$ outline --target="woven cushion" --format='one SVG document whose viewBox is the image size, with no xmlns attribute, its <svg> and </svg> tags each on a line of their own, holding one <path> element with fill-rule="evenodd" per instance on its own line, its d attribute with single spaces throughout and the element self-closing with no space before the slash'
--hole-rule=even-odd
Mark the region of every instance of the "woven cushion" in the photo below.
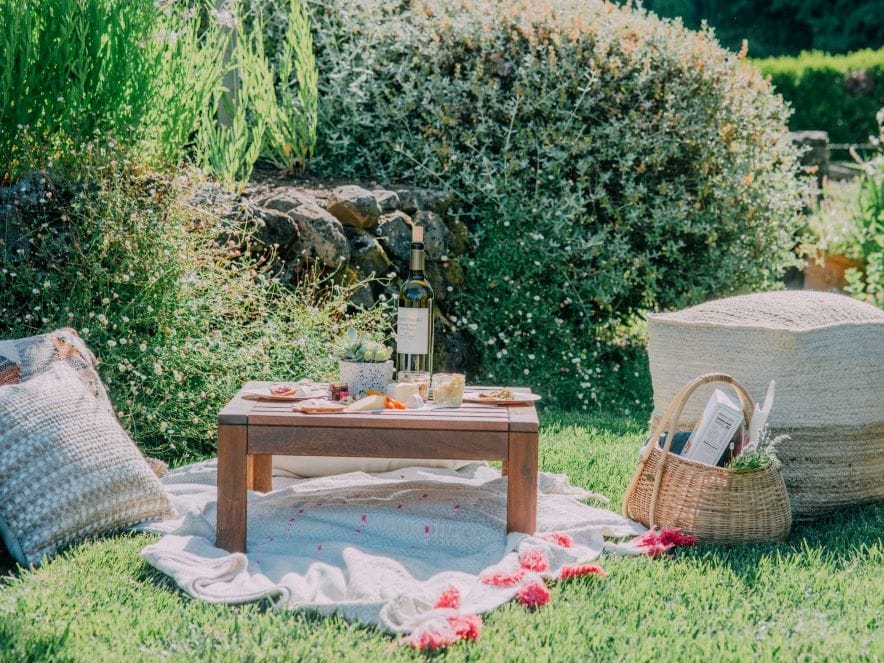
<svg viewBox="0 0 884 663">
<path fill-rule="evenodd" d="M 648 347 L 654 394 L 654 418 L 661 416 L 680 388 L 697 375 L 712 371 L 728 373 L 742 382 L 756 399 L 763 399 L 770 379 L 776 380 L 776 397 L 769 421 L 772 433 L 791 436 L 778 447 L 795 517 L 812 517 L 843 506 L 884 500 L 884 311 L 845 296 L 809 291 L 785 291 L 742 296 L 712 301 L 678 312 L 648 316 Z M 683 426 L 695 425 L 714 386 L 699 390 L 686 407 L 682 417 Z"/>
<path fill-rule="evenodd" d="M 54 362 L 46 371 L 24 383 L 0 387 L 0 534 L 15 559 L 24 564 L 37 564 L 71 542 L 137 523 L 169 517 L 172 513 L 169 501 L 159 481 L 138 450 L 110 412 L 83 383 L 75 370 L 61 362 Z"/>
<path fill-rule="evenodd" d="M 96 371 L 97 361 L 95 357 L 75 331 L 69 328 L 63 328 L 50 333 L 18 339 L 0 341 L 0 384 L 13 384 L 26 381 L 48 369 L 57 362 L 62 362 L 74 369 L 83 383 L 89 388 L 103 406 L 112 412 L 112 407 L 104 387 Z"/>
</svg>

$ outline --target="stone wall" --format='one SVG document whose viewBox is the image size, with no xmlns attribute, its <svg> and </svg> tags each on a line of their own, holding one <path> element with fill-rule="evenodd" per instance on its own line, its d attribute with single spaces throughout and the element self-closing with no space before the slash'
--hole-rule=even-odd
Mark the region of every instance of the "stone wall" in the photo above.
<svg viewBox="0 0 884 663">
<path fill-rule="evenodd" d="M 426 251 L 426 273 L 436 296 L 435 325 L 435 365 L 437 369 L 473 372 L 475 359 L 470 340 L 450 322 L 452 295 L 466 283 L 462 263 L 476 250 L 471 231 L 473 220 L 468 211 L 461 208 L 450 192 L 422 188 L 356 183 L 282 179 L 259 173 L 252 184 L 239 196 L 211 183 L 198 185 L 188 198 L 192 205 L 253 228 L 243 247 L 241 238 L 224 238 L 239 250 L 272 250 L 274 269 L 284 281 L 296 285 L 300 274 L 314 262 L 334 271 L 346 282 L 370 281 L 354 292 L 353 306 L 370 307 L 381 299 L 396 299 L 403 278 L 407 275 L 412 224 L 424 226 Z"/>
<path fill-rule="evenodd" d="M 450 192 L 411 187 L 285 179 L 261 172 L 241 195 L 210 182 L 193 183 L 185 199 L 189 205 L 221 219 L 222 235 L 218 240 L 229 246 L 231 251 L 265 255 L 272 261 L 271 269 L 283 281 L 295 286 L 305 270 L 318 263 L 346 283 L 367 282 L 354 292 L 352 306 L 371 307 L 382 298 L 396 300 L 402 280 L 407 274 L 412 224 L 419 224 L 425 228 L 426 272 L 435 292 L 435 368 L 474 374 L 476 359 L 471 341 L 450 322 L 453 294 L 465 285 L 463 263 L 476 250 L 472 234 L 473 219 Z M 51 174 L 36 172 L 11 186 L 0 188 L 0 253 L 12 262 L 28 258 L 35 225 L 44 222 L 68 202 L 74 191 L 89 186 L 84 183 L 63 183 Z"/>
</svg>

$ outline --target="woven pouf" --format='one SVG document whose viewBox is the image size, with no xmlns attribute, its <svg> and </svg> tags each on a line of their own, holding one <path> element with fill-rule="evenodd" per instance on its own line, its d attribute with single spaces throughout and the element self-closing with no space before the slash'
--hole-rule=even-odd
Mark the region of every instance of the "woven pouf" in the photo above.
<svg viewBox="0 0 884 663">
<path fill-rule="evenodd" d="M 795 519 L 809 519 L 843 507 L 884 500 L 884 311 L 845 296 L 809 291 L 784 291 L 741 296 L 712 301 L 674 313 L 655 314 L 648 317 L 649 355 L 654 395 L 654 419 L 655 423 L 681 388 L 698 375 L 712 371 L 731 374 L 746 386 L 755 399 L 762 402 L 770 379 L 776 380 L 774 407 L 768 421 L 772 436 L 789 435 L 776 446 Z M 688 404 L 682 416 L 682 422 L 695 425 L 714 386 L 709 386 Z"/>
</svg>

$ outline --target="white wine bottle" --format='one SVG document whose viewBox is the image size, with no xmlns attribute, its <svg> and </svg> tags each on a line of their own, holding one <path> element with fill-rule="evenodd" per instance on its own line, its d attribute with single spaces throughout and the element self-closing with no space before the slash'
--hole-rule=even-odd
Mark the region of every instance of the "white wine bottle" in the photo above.
<svg viewBox="0 0 884 663">
<path fill-rule="evenodd" d="M 432 373 L 433 361 L 433 313 L 434 293 L 424 273 L 425 253 L 423 239 L 423 227 L 415 225 L 412 229 L 412 241 L 410 245 L 410 272 L 399 291 L 396 343 L 396 366 L 398 371 L 423 371 Z"/>
</svg>

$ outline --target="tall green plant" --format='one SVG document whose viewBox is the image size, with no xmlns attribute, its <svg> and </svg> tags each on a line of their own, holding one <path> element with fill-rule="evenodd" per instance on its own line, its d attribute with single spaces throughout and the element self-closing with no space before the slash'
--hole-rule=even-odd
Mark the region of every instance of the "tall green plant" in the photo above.
<svg viewBox="0 0 884 663">
<path fill-rule="evenodd" d="M 290 0 L 287 27 L 277 55 L 277 85 L 275 122 L 269 124 L 269 156 L 274 163 L 291 174 L 304 168 L 308 159 L 312 156 L 316 140 L 318 101 L 318 77 L 309 20 L 305 3 L 300 0 Z"/>
<path fill-rule="evenodd" d="M 195 145 L 195 140 L 206 117 L 205 109 L 215 108 L 225 70 L 225 53 L 230 38 L 229 29 L 213 18 L 209 0 L 204 0 L 195 6 L 184 10 L 171 6 L 165 7 L 161 26 L 154 34 L 155 61 L 158 65 L 148 122 L 151 142 L 155 155 L 162 164 L 178 164 Z"/>
<path fill-rule="evenodd" d="M 150 44 L 158 13 L 153 2 L 145 0 L 0 0 L 0 152 L 5 154 L 15 141 L 20 126 L 39 127 L 48 134 L 63 133 L 76 138 L 90 138 L 99 132 L 111 132 L 119 138 L 133 141 L 139 139 L 143 118 L 150 107 L 156 64 Z"/>
</svg>

